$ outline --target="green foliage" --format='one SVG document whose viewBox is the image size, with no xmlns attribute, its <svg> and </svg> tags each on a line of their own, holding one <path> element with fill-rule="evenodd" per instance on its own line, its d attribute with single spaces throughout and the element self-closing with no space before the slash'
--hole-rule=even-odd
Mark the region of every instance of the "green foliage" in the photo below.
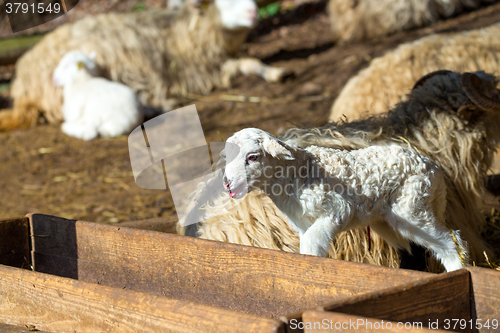
<svg viewBox="0 0 500 333">
<path fill-rule="evenodd" d="M 32 35 L 34 36 L 19 37 L 0 39 L 0 58 L 4 54 L 8 54 L 9 52 L 16 51 L 20 49 L 26 49 L 34 45 L 44 37 L 44 35 Z"/>
<path fill-rule="evenodd" d="M 143 11 L 147 8 L 146 7 L 143 2 L 142 0 L 139 0 L 137 4 L 131 9 L 134 11 Z"/>
<path fill-rule="evenodd" d="M 5 84 L 0 84 L 0 95 L 9 90 L 10 88 L 10 83 L 3 83 Z"/>
<path fill-rule="evenodd" d="M 258 12 L 259 16 L 259 20 L 261 20 L 268 17 L 271 17 L 279 13 L 282 7 L 281 3 L 279 2 L 274 2 L 264 7 L 260 8 Z"/>
</svg>

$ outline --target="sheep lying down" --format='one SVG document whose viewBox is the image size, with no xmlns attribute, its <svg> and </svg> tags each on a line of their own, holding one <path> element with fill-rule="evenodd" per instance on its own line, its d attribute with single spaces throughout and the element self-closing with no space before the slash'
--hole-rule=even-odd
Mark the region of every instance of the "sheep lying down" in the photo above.
<svg viewBox="0 0 500 333">
<path fill-rule="evenodd" d="M 86 17 L 73 23 L 64 24 L 45 36 L 40 42 L 22 56 L 16 64 L 16 78 L 12 83 L 11 96 L 13 103 L 12 109 L 0 111 L 0 132 L 36 124 L 40 114 L 50 123 L 58 123 L 62 118 L 62 91 L 50 84 L 50 77 L 64 54 L 75 49 L 96 53 L 96 62 L 103 77 L 123 83 L 134 90 L 142 104 L 169 111 L 179 103 L 178 98 L 191 94 L 208 94 L 217 87 L 229 87 L 232 78 L 240 74 L 254 74 L 273 82 L 281 81 L 293 73 L 285 69 L 268 66 L 257 59 L 247 58 L 237 58 L 237 54 L 251 29 L 257 22 L 257 6 L 254 0 L 186 0 L 182 8 L 176 11 L 163 11 L 131 13 L 111 13 Z"/>
<path fill-rule="evenodd" d="M 95 71 L 96 65 L 93 56 L 89 56 L 80 51 L 71 51 L 64 55 L 54 73 L 52 79 L 55 86 L 63 87 L 63 112 L 64 122 L 61 127 L 65 134 L 85 140 L 90 140 L 100 135 L 104 137 L 112 137 L 127 134 L 143 121 L 143 111 L 133 90 L 125 85 L 107 80 L 103 78 L 95 77 Z"/>
<path fill-rule="evenodd" d="M 445 226 L 446 190 L 443 173 L 433 161 L 411 150 L 397 146 L 376 146 L 350 151 L 312 146 L 305 148 L 292 147 L 259 129 L 249 128 L 238 132 L 228 139 L 225 147 L 226 163 L 223 181 L 226 189 L 233 199 L 243 198 L 250 190 L 257 189 L 263 190 L 287 217 L 290 224 L 300 237 L 300 253 L 319 256 L 327 256 L 330 242 L 339 232 L 368 225 L 391 245 L 408 249 L 410 240 L 429 249 L 442 263 L 448 272 L 464 267 L 468 256 L 466 248 L 457 231 L 450 230 Z"/>
</svg>

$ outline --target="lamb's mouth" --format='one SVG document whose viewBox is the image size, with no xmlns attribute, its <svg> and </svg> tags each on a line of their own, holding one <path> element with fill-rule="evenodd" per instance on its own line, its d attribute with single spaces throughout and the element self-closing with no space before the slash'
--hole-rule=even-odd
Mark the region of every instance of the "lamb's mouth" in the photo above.
<svg viewBox="0 0 500 333">
<path fill-rule="evenodd" d="M 245 184 L 242 184 L 233 189 L 228 189 L 229 193 L 229 195 L 231 198 L 238 199 L 242 197 L 247 194 L 247 191 L 245 189 Z"/>
</svg>

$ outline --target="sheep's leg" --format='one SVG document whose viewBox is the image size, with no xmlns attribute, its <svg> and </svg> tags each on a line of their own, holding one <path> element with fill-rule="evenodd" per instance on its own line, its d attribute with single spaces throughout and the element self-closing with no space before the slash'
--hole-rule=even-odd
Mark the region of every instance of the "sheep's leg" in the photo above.
<svg viewBox="0 0 500 333">
<path fill-rule="evenodd" d="M 266 65 L 259 60 L 254 58 L 243 58 L 239 59 L 229 59 L 222 65 L 221 72 L 222 83 L 224 87 L 231 87 L 231 80 L 238 75 L 257 75 L 269 82 L 279 82 L 293 74 L 290 70 Z"/>
<path fill-rule="evenodd" d="M 300 237 L 300 253 L 305 254 L 319 256 L 327 256 L 329 249 L 331 240 L 341 231 L 342 225 L 339 220 L 329 216 L 324 218 L 317 219 L 313 225 Z"/>
<path fill-rule="evenodd" d="M 440 260 L 447 271 L 453 271 L 465 267 L 465 261 L 468 253 L 463 253 L 463 259 L 459 253 L 457 244 L 462 244 L 459 234 L 452 236 L 451 232 L 445 227 L 444 223 L 432 216 L 427 215 L 426 217 L 422 216 L 424 214 L 412 213 L 407 210 L 408 207 L 402 208 L 396 207 L 393 211 L 393 215 L 388 219 L 393 228 L 397 229 L 401 235 L 417 244 L 427 248 L 434 254 L 436 258 Z M 457 240 L 456 244 L 453 237 Z"/>
<path fill-rule="evenodd" d="M 97 129 L 94 127 L 89 126 L 84 124 L 76 123 L 64 122 L 62 125 L 62 130 L 65 134 L 81 139 L 86 140 L 90 140 L 95 138 L 98 134 Z"/>
<path fill-rule="evenodd" d="M 379 222 L 370 224 L 370 226 L 374 232 L 375 232 L 391 246 L 395 248 L 403 248 L 409 252 L 411 252 L 410 244 L 408 240 L 400 235 L 392 228 L 388 224 L 384 222 Z"/>
<path fill-rule="evenodd" d="M 299 238 L 314 224 L 310 221 L 305 219 L 298 219 L 294 217 L 287 216 L 288 222 L 288 223 L 294 230 L 299 236 Z"/>
</svg>

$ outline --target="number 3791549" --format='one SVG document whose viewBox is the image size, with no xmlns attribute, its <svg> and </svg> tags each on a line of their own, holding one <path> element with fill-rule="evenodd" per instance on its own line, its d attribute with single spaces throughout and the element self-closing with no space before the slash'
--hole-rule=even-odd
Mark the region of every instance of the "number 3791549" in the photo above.
<svg viewBox="0 0 500 333">
<path fill-rule="evenodd" d="M 5 3 L 6 7 L 6 14 L 16 13 L 14 14 L 21 13 L 40 13 L 38 14 L 47 13 L 58 13 L 61 11 L 61 7 L 59 3 L 54 3 L 56 4 L 49 3 L 45 7 L 45 4 L 41 3 L 36 4 L 32 3 L 33 4 L 23 3 Z"/>
<path fill-rule="evenodd" d="M 470 329 L 482 329 L 480 328 L 490 329 L 490 328 L 495 330 L 499 328 L 499 323 L 497 319 L 489 319 L 485 320 L 479 319 L 474 319 L 476 320 L 471 319 L 467 321 L 466 319 L 444 319 L 444 329 L 448 330 L 449 329 L 453 330 L 458 328 L 463 329 L 469 328 Z"/>
</svg>

